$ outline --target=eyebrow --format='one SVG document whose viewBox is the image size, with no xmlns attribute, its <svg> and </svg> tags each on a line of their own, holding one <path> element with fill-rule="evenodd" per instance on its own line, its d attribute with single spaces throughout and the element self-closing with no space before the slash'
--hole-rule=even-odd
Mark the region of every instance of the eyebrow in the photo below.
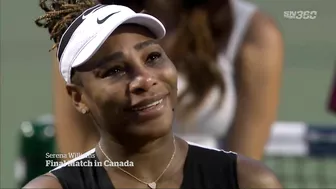
<svg viewBox="0 0 336 189">
<path fill-rule="evenodd" d="M 118 51 L 104 57 L 97 62 L 97 67 L 101 67 L 105 62 L 114 61 L 120 60 L 125 58 L 124 53 Z M 157 40 L 149 40 L 142 42 L 138 43 L 132 47 L 136 50 L 139 51 L 149 46 L 153 45 L 157 45 L 159 44 Z"/>
<path fill-rule="evenodd" d="M 157 40 L 146 40 L 148 41 L 141 42 L 135 45 L 134 44 L 134 49 L 138 50 L 136 51 L 142 50 L 142 49 L 151 45 L 157 45 L 159 44 Z"/>
</svg>

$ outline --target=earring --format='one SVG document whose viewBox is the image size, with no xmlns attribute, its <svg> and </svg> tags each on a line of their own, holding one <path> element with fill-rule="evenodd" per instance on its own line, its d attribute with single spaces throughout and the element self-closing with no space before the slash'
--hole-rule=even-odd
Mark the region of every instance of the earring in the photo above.
<svg viewBox="0 0 336 189">
<path fill-rule="evenodd" d="M 87 109 L 84 108 L 81 110 L 82 114 L 86 114 L 87 113 Z"/>
</svg>

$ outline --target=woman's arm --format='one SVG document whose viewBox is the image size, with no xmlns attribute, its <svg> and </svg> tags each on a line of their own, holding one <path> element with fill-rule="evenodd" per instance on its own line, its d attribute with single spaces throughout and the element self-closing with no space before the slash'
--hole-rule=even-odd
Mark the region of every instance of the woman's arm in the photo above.
<svg viewBox="0 0 336 189">
<path fill-rule="evenodd" d="M 59 70 L 59 64 L 57 60 L 54 51 L 53 54 L 53 65 L 52 69 L 53 75 L 53 103 L 55 122 L 56 133 L 56 137 L 59 153 L 78 152 L 83 153 L 89 150 L 95 146 L 99 139 L 99 135 L 96 128 L 92 122 L 88 117 L 84 115 L 79 113 L 73 106 L 70 98 L 67 93 L 65 86 L 65 82 L 61 76 Z"/>
<path fill-rule="evenodd" d="M 62 187 L 61 185 L 55 176 L 50 173 L 46 173 L 48 174 L 42 175 L 32 180 L 23 187 L 23 189 L 47 189 L 45 188 L 52 189 L 62 189 Z"/>
<path fill-rule="evenodd" d="M 236 115 L 228 135 L 227 147 L 231 150 L 251 158 L 259 160 L 262 158 L 265 146 L 269 136 L 271 125 L 276 119 L 279 100 L 279 93 L 281 85 L 281 80 L 283 61 L 283 46 L 282 35 L 270 19 L 260 13 L 256 13 L 252 19 L 251 25 L 248 30 L 244 41 L 241 47 L 236 64 L 236 82 L 238 99 L 237 106 Z"/>
</svg>

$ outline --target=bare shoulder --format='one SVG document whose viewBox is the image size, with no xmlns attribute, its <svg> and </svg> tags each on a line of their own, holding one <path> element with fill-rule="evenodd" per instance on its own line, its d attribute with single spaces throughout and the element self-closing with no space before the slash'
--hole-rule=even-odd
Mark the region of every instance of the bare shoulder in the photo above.
<svg viewBox="0 0 336 189">
<path fill-rule="evenodd" d="M 44 188 L 53 189 L 62 189 L 62 187 L 58 180 L 53 174 L 49 173 L 42 175 L 32 180 L 23 187 L 23 189 L 46 189 Z"/>
<path fill-rule="evenodd" d="M 258 84 L 260 80 L 265 81 L 270 81 L 271 86 L 279 86 L 283 65 L 284 51 L 284 44 L 282 34 L 278 27 L 271 17 L 263 13 L 258 11 L 252 16 L 250 24 L 248 28 L 238 55 L 237 64 L 236 64 L 240 74 L 237 74 L 245 81 L 256 81 Z M 271 78 L 274 80 L 267 80 Z"/>
<path fill-rule="evenodd" d="M 253 16 L 249 27 L 247 31 L 246 38 L 246 42 L 250 43 L 264 46 L 265 45 L 270 46 L 278 43 L 282 43 L 283 40 L 282 37 L 281 31 L 280 31 L 278 26 L 274 20 L 269 16 L 264 13 L 257 11 Z"/>
<path fill-rule="evenodd" d="M 273 172 L 264 165 L 258 161 L 239 155 L 238 154 L 237 169 L 237 170 L 239 186 L 241 189 L 254 188 L 264 188 L 281 189 L 282 187 L 279 181 Z"/>
</svg>

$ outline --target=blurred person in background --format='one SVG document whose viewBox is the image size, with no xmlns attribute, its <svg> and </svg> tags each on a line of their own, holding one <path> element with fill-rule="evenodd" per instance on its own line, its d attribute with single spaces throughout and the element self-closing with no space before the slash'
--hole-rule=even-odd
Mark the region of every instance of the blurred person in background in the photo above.
<svg viewBox="0 0 336 189">
<path fill-rule="evenodd" d="M 176 110 L 176 132 L 188 140 L 207 145 L 205 140 L 193 139 L 188 136 L 211 137 L 218 138 L 221 147 L 231 150 L 255 159 L 262 159 L 264 147 L 268 139 L 271 126 L 276 119 L 282 71 L 283 57 L 283 46 L 282 35 L 270 18 L 258 10 L 256 6 L 248 2 L 240 0 L 227 1 L 219 0 L 201 0 L 195 1 L 169 0 L 137 0 L 133 1 L 121 0 L 107 1 L 102 0 L 101 3 L 113 3 L 127 6 L 138 12 L 145 10 L 148 13 L 160 19 L 167 29 L 167 36 L 161 41 L 163 46 L 179 71 L 179 105 Z M 84 152 L 95 144 L 99 137 L 91 121 L 85 115 L 81 115 L 69 104 L 70 100 L 65 91 L 64 84 L 58 72 L 58 65 L 55 60 L 54 65 L 54 98 L 56 133 L 60 152 Z M 68 16 L 66 11 L 63 11 L 66 18 L 58 27 L 63 27 L 67 26 L 72 15 Z M 51 34 L 56 33 L 49 28 Z M 89 2 L 84 0 L 77 3 Z"/>
</svg>

